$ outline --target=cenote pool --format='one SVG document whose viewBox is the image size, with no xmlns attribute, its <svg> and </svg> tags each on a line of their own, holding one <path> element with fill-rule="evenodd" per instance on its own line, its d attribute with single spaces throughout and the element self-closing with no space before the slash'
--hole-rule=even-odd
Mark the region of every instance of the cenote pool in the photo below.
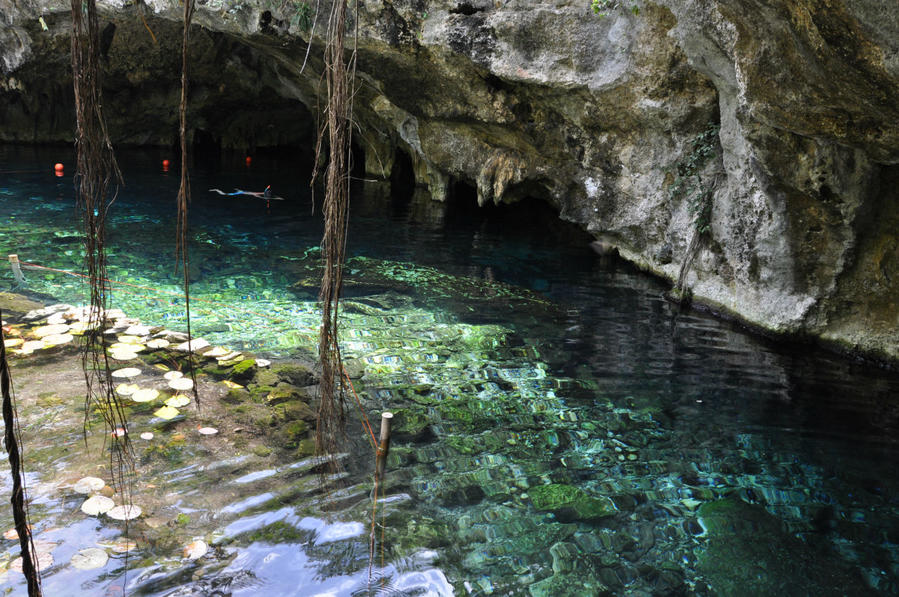
<svg viewBox="0 0 899 597">
<path fill-rule="evenodd" d="M 223 459 L 190 446 L 178 466 L 147 468 L 152 487 L 165 488 L 167 500 L 151 518 L 160 523 L 127 559 L 116 553 L 102 569 L 78 570 L 68 564 L 73 552 L 119 540 L 123 527 L 79 513 L 80 498 L 59 489 L 68 467 L 87 468 L 57 444 L 80 442 L 80 412 L 70 427 L 52 407 L 25 413 L 26 437 L 41 464 L 29 467 L 36 538 L 53 542 L 54 564 L 43 573 L 47 595 L 191 595 L 894 595 L 899 591 L 899 375 L 812 350 L 776 345 L 700 313 L 681 313 L 661 297 L 667 287 L 620 262 L 595 256 L 585 237 L 537 205 L 478 210 L 462 188 L 456 205 L 443 206 L 412 195 L 392 197 L 380 185 L 359 183 L 352 199 L 342 341 L 345 356 L 365 363 L 365 374 L 357 386 L 369 417 L 388 409 L 398 414 L 373 556 L 370 560 L 371 456 L 361 428 L 353 420 L 347 434 L 346 474 L 323 492 L 309 459 L 244 454 Z M 321 213 L 313 208 L 302 161 L 259 155 L 248 169 L 240 155 L 192 168 L 192 326 L 197 337 L 274 359 L 309 353 L 314 348 L 319 316 L 315 303 Z M 179 171 L 161 172 L 162 151 L 120 151 L 126 184 L 113 208 L 108 242 L 114 306 L 145 322 L 180 329 L 184 321 L 180 284 L 174 263 L 174 210 Z M 52 163 L 72 163 L 71 149 L 0 147 L 0 239 L 6 253 L 54 270 L 81 271 L 81 243 L 73 206 L 72 171 L 55 178 Z M 84 304 L 86 288 L 78 278 L 50 270 L 27 270 L 29 290 L 59 301 Z M 207 188 L 261 190 L 268 183 L 285 201 L 227 198 L 206 192 Z M 182 558 L 183 543 L 199 536 L 210 545 L 209 553 L 196 560 Z M 9 593 L 25 594 L 23 576 L 10 570 L 0 577 Z M 105 459 L 98 447 L 90 471 L 101 472 Z M 19 551 L 16 542 L 4 541 L 6 562 Z M 3 291 L 14 284 L 8 269 L 0 280 Z M 0 525 L 10 528 L 13 516 L 4 508 Z"/>
</svg>

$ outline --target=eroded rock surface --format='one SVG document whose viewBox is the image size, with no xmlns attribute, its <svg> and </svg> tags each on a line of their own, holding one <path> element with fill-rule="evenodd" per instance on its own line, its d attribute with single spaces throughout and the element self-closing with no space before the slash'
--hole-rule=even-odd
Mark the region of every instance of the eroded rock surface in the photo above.
<svg viewBox="0 0 899 597">
<path fill-rule="evenodd" d="M 563 218 L 584 225 L 608 249 L 673 282 L 681 275 L 695 299 L 772 332 L 823 339 L 843 348 L 895 361 L 899 356 L 899 80 L 899 11 L 877 0 L 814 1 L 674 0 L 626 2 L 640 10 L 613 10 L 603 19 L 592 14 L 587 0 L 359 0 L 357 149 L 368 177 L 390 178 L 400 164 L 409 163 L 416 182 L 442 202 L 475 195 L 480 204 L 537 196 L 555 205 Z M 200 4 L 193 34 L 193 76 L 190 115 L 195 143 L 239 148 L 309 142 L 320 82 L 320 37 L 330 2 L 323 1 L 316 19 L 313 3 L 208 0 Z M 170 144 L 176 137 L 181 8 L 174 1 L 158 0 L 144 4 L 102 2 L 106 112 L 117 143 Z M 68 61 L 69 4 L 44 0 L 22 3 L 0 0 L 0 141 L 69 141 L 72 137 L 71 85 Z M 696 223 L 697 192 L 672 195 L 671 188 L 686 171 L 688 184 L 710 192 L 706 221 Z M 709 158 L 690 171 L 696 136 L 710 130 Z M 707 230 L 688 250 L 699 227 Z"/>
</svg>

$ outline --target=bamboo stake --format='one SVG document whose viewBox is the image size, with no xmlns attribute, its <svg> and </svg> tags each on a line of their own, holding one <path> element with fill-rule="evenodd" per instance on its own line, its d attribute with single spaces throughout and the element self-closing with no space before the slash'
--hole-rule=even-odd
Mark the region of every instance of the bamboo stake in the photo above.
<svg viewBox="0 0 899 597">
<path fill-rule="evenodd" d="M 376 463 L 376 478 L 381 479 L 384 475 L 389 448 L 391 427 L 393 415 L 390 411 L 382 413 L 379 443 L 377 450 Z"/>
<path fill-rule="evenodd" d="M 22 273 L 19 260 L 17 254 L 9 254 L 8 257 L 11 267 L 14 278 L 19 286 L 25 286 L 25 279 Z"/>
</svg>

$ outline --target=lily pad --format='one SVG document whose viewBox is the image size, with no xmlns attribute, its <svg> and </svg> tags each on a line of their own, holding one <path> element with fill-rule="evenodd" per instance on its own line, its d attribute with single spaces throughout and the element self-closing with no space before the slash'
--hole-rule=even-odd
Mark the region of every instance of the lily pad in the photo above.
<svg viewBox="0 0 899 597">
<path fill-rule="evenodd" d="M 143 345 L 144 343 L 143 338 L 133 335 L 119 335 L 118 338 L 119 343 L 129 344 L 136 345 Z"/>
<path fill-rule="evenodd" d="M 185 546 L 183 550 L 183 557 L 192 560 L 198 559 L 205 555 L 208 551 L 208 546 L 203 540 L 194 540 Z"/>
<path fill-rule="evenodd" d="M 109 348 L 110 352 L 117 351 L 126 352 L 130 351 L 135 353 L 143 351 L 146 347 L 142 344 L 116 342 L 110 345 Z"/>
<path fill-rule="evenodd" d="M 65 344 L 73 341 L 75 337 L 71 334 L 67 333 L 61 334 L 55 334 L 46 336 L 42 339 L 45 345 L 50 346 L 55 346 Z"/>
<path fill-rule="evenodd" d="M 39 569 L 45 570 L 54 564 L 53 555 L 48 551 L 37 551 L 37 564 Z M 21 573 L 23 565 L 22 558 L 18 557 L 10 562 L 9 569 L 14 570 Z"/>
<path fill-rule="evenodd" d="M 138 358 L 138 354 L 136 352 L 128 350 L 130 351 L 110 351 L 110 357 L 115 360 L 124 361 L 133 360 Z"/>
<path fill-rule="evenodd" d="M 73 567 L 80 570 L 88 570 L 102 568 L 108 561 L 109 557 L 105 550 L 93 547 L 80 550 L 73 555 L 70 562 Z"/>
<path fill-rule="evenodd" d="M 88 515 L 95 516 L 105 513 L 112 509 L 115 505 L 114 501 L 108 497 L 100 495 L 96 495 L 87 499 L 81 506 L 81 511 Z"/>
<path fill-rule="evenodd" d="M 166 399 L 164 403 L 165 405 L 170 406 L 174 408 L 179 408 L 187 405 L 192 401 L 189 397 L 179 394 Z"/>
<path fill-rule="evenodd" d="M 22 345 L 25 341 L 21 338 L 5 338 L 4 343 L 7 348 L 11 348 L 16 347 Z"/>
<path fill-rule="evenodd" d="M 122 383 L 116 386 L 116 392 L 123 396 L 128 396 L 132 395 L 140 389 L 137 384 Z"/>
<path fill-rule="evenodd" d="M 140 516 L 142 512 L 141 507 L 134 505 L 119 505 L 121 506 L 116 506 L 108 511 L 107 514 L 110 518 L 117 520 L 131 520 Z"/>
<path fill-rule="evenodd" d="M 175 346 L 173 349 L 182 352 L 188 352 L 188 350 L 198 351 L 211 345 L 209 343 L 206 339 L 194 339 L 189 342 L 184 342 Z"/>
<path fill-rule="evenodd" d="M 207 357 L 217 358 L 231 353 L 232 351 L 223 347 L 217 346 L 204 353 L 204 356 Z"/>
<path fill-rule="evenodd" d="M 37 340 L 35 341 L 26 341 L 21 345 L 20 350 L 25 353 L 30 353 L 36 350 L 39 350 L 45 347 L 44 341 Z"/>
<path fill-rule="evenodd" d="M 193 381 L 188 378 L 181 377 L 181 378 L 174 379 L 170 380 L 168 385 L 172 388 L 176 390 L 190 390 L 193 386 Z"/>
<path fill-rule="evenodd" d="M 139 437 L 144 440 L 152 440 L 154 436 L 155 435 L 151 432 L 142 432 Z"/>
<path fill-rule="evenodd" d="M 121 378 L 129 378 L 137 376 L 141 374 L 141 370 L 137 368 L 133 367 L 127 367 L 116 370 L 111 373 L 112 377 Z"/>
<path fill-rule="evenodd" d="M 33 335 L 38 338 L 42 338 L 46 336 L 68 333 L 69 327 L 67 324 L 56 324 L 54 325 L 48 325 L 37 327 L 32 330 Z"/>
<path fill-rule="evenodd" d="M 169 381 L 183 377 L 183 373 L 179 371 L 169 371 L 163 375 L 164 378 Z"/>
<path fill-rule="evenodd" d="M 131 396 L 132 400 L 136 402 L 149 402 L 155 400 L 159 395 L 159 391 L 154 389 L 145 388 L 135 391 Z"/>
<path fill-rule="evenodd" d="M 214 428 L 210 427 L 200 427 L 199 429 L 198 427 L 198 432 L 203 435 L 214 435 L 218 433 L 218 430 Z"/>
<path fill-rule="evenodd" d="M 161 338 L 156 338 L 158 339 L 153 339 L 146 342 L 146 347 L 152 349 L 159 349 L 168 347 L 171 343 L 169 341 Z"/>
<path fill-rule="evenodd" d="M 268 367 L 271 365 L 271 361 L 266 359 L 258 358 L 255 361 L 256 366 L 260 368 L 263 368 Z"/>
<path fill-rule="evenodd" d="M 111 548 L 114 553 L 124 553 L 135 550 L 137 549 L 138 545 L 135 541 L 122 537 L 119 537 L 112 545 Z"/>
<path fill-rule="evenodd" d="M 100 490 L 107 484 L 101 479 L 96 477 L 88 476 L 81 479 L 74 484 L 73 489 L 76 492 L 82 494 L 89 494 Z"/>
<path fill-rule="evenodd" d="M 180 414 L 177 408 L 169 406 L 164 406 L 154 411 L 154 415 L 163 419 L 169 420 L 174 418 Z"/>
</svg>

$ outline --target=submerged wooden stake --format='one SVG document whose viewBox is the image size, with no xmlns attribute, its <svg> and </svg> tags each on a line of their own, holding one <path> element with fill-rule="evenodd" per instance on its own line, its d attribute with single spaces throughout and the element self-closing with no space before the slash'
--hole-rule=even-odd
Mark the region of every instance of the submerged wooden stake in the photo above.
<svg viewBox="0 0 899 597">
<path fill-rule="evenodd" d="M 18 285 L 24 286 L 25 282 L 25 279 L 20 267 L 20 263 L 17 254 L 9 254 L 8 257 L 13 275 Z"/>
<path fill-rule="evenodd" d="M 390 411 L 382 413 L 380 434 L 379 441 L 379 445 L 377 449 L 376 464 L 376 475 L 378 479 L 382 478 L 385 472 L 386 462 L 389 450 L 391 424 L 393 415 Z"/>
</svg>

